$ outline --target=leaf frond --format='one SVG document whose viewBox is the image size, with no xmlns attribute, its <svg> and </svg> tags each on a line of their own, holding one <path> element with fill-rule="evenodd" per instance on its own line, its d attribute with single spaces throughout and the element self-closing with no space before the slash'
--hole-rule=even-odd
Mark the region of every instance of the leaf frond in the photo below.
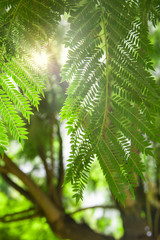
<svg viewBox="0 0 160 240">
<path fill-rule="evenodd" d="M 159 87 L 147 69 L 153 69 L 151 61 L 148 55 L 148 50 L 151 46 L 148 39 L 147 16 L 153 17 L 155 22 L 158 21 L 158 13 L 153 13 L 154 6 L 147 7 L 141 5 L 140 1 L 117 1 L 92 0 L 85 2 L 79 6 L 75 4 L 75 9 L 71 12 L 70 23 L 70 29 L 66 38 L 66 46 L 70 48 L 68 52 L 68 59 L 62 71 L 63 80 L 67 80 L 70 84 L 68 90 L 68 96 L 65 104 L 62 110 L 61 117 L 67 119 L 67 123 L 68 133 L 71 134 L 71 156 L 68 168 L 67 181 L 74 179 L 73 189 L 80 198 L 85 186 L 79 183 L 83 182 L 83 174 L 86 170 L 85 169 L 91 161 L 92 156 L 96 155 L 98 159 L 103 172 L 115 197 L 123 203 L 125 202 L 126 194 L 126 189 L 128 189 L 134 194 L 133 188 L 137 185 L 135 173 L 139 175 L 144 179 L 143 174 L 145 168 L 139 156 L 140 152 L 152 155 L 151 141 L 159 141 L 159 137 L 155 125 L 155 117 L 159 110 L 158 106 L 160 101 L 159 94 Z M 90 147 L 88 151 L 84 150 L 84 153 L 89 152 L 86 156 L 81 157 L 81 149 L 85 148 L 86 141 Z M 146 15 L 147 10 L 150 14 Z M 76 174 L 80 171 L 80 175 Z"/>
</svg>

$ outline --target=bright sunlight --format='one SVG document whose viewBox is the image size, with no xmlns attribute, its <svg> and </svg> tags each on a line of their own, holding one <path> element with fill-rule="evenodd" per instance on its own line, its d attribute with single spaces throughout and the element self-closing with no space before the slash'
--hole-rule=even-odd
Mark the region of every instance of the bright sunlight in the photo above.
<svg viewBox="0 0 160 240">
<path fill-rule="evenodd" d="M 42 52 L 34 52 L 33 54 L 33 58 L 34 64 L 38 67 L 46 68 L 47 66 L 48 60 L 48 56 L 46 52 L 44 51 L 40 51 Z"/>
</svg>

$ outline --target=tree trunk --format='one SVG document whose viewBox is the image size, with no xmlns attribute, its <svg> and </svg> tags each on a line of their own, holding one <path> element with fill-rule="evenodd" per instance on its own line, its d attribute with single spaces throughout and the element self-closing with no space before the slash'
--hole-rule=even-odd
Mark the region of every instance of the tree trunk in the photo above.
<svg viewBox="0 0 160 240">
<path fill-rule="evenodd" d="M 55 234 L 61 238 L 63 239 L 80 240 L 116 240 L 111 236 L 106 236 L 102 234 L 96 232 L 91 229 L 88 225 L 84 223 L 80 224 L 75 222 L 70 216 L 66 215 L 64 216 L 66 217 L 59 219 L 56 223 L 50 224 L 52 223 L 49 223 L 52 230 L 54 234 Z"/>
<path fill-rule="evenodd" d="M 138 186 L 135 191 L 135 196 L 136 196 L 135 200 L 134 200 L 129 192 L 126 192 L 128 196 L 124 207 L 117 203 L 117 205 L 120 211 L 123 223 L 124 231 L 124 235 L 122 239 L 123 240 L 153 240 L 152 232 L 150 230 L 147 223 L 146 217 L 144 218 L 143 219 L 141 215 L 142 211 L 146 213 L 146 197 L 144 191 L 142 182 L 140 181 Z"/>
<path fill-rule="evenodd" d="M 146 220 L 141 218 L 139 209 L 136 209 L 136 207 L 132 208 L 126 208 L 125 210 L 121 215 L 123 222 L 123 226 L 125 231 L 124 235 L 122 239 L 125 240 L 146 240 L 150 239 L 151 240 L 153 239 L 151 235 L 152 234 L 149 230 L 149 229 L 147 230 L 148 226 L 147 228 Z M 147 235 L 148 233 L 148 237 Z"/>
</svg>

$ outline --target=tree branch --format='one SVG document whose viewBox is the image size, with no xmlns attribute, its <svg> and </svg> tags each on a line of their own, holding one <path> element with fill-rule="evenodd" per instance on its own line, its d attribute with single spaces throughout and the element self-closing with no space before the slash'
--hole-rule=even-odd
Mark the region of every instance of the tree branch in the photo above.
<svg viewBox="0 0 160 240">
<path fill-rule="evenodd" d="M 29 219 L 32 219 L 36 217 L 39 217 L 39 215 L 35 213 L 35 214 L 30 215 L 22 217 L 20 217 L 16 219 L 12 219 L 8 220 L 2 219 L 0 217 L 0 222 L 7 223 L 15 222 Z"/>
<path fill-rule="evenodd" d="M 63 157 L 63 152 L 62 147 L 63 149 L 62 137 L 61 137 L 59 124 L 57 121 L 57 133 L 59 140 L 59 162 L 58 177 L 58 183 L 57 188 L 60 199 L 62 199 L 62 187 L 64 180 L 64 172 Z"/>
<path fill-rule="evenodd" d="M 28 191 L 25 190 L 17 184 L 12 180 L 5 174 L 1 174 L 3 178 L 7 183 L 21 194 L 27 198 L 29 200 L 33 202 L 34 202 L 34 199 L 33 198 Z"/>
<path fill-rule="evenodd" d="M 41 216 L 39 212 L 35 212 L 35 208 L 29 208 L 29 209 L 18 212 L 13 213 L 4 215 L 3 217 L 0 217 L 0 222 L 6 223 L 18 221 L 29 219 L 35 218 L 36 217 Z M 24 215 L 24 216 L 18 216 L 20 215 Z M 27 215 L 24 214 L 29 214 Z"/>
<path fill-rule="evenodd" d="M 49 189 L 49 194 L 54 202 L 55 202 L 58 207 L 62 208 L 61 202 L 60 202 L 57 190 L 53 182 L 54 176 L 55 178 L 54 173 L 54 160 L 55 162 L 54 155 L 53 143 L 54 139 L 54 130 L 55 120 L 55 116 L 54 112 L 55 111 L 51 112 L 50 117 L 50 158 L 51 162 L 50 169 L 50 176 L 49 187 L 48 185 Z M 55 101 L 55 94 L 53 90 L 52 91 L 52 103 L 54 107 Z"/>
<path fill-rule="evenodd" d="M 39 150 L 39 155 L 43 163 L 46 173 L 48 184 L 50 180 L 50 171 L 47 163 L 46 158 L 43 147 L 42 146 Z"/>
<path fill-rule="evenodd" d="M 32 211 L 36 209 L 33 207 L 31 207 L 31 208 L 17 212 L 12 213 L 4 215 L 3 218 L 6 217 L 10 217 L 21 214 L 24 214 Z M 1 216 L 0 218 L 2 218 Z"/>
<path fill-rule="evenodd" d="M 48 192 L 49 195 L 52 200 L 53 201 L 54 201 L 57 206 L 61 207 L 59 199 L 57 192 L 57 190 L 55 186 L 54 185 L 53 180 L 53 176 L 52 171 L 53 173 L 52 167 L 55 165 L 52 165 L 51 169 L 49 169 L 46 159 L 46 158 L 43 147 L 39 150 L 39 154 L 42 160 L 43 164 L 45 168 L 47 178 L 47 182 Z M 52 163 L 52 160 L 51 161 Z"/>
<path fill-rule="evenodd" d="M 54 223 L 54 225 L 50 225 L 54 233 L 58 236 L 63 239 L 82 240 L 115 240 L 115 238 L 111 236 L 104 235 L 93 230 L 85 223 L 79 224 L 81 223 L 76 223 L 70 216 L 66 215 L 63 221 L 64 222 L 57 223 L 57 227 Z"/>
<path fill-rule="evenodd" d="M 15 163 L 13 163 L 9 157 L 5 154 L 3 159 L 5 163 L 9 170 L 9 172 L 13 174 L 19 178 L 25 185 L 28 189 L 30 193 L 33 197 L 37 203 L 44 213 L 49 222 L 54 222 L 58 220 L 61 216 L 63 214 L 56 206 L 43 192 L 33 181 L 29 176 L 24 173 L 17 167 Z"/>
<path fill-rule="evenodd" d="M 98 208 L 109 209 L 116 209 L 116 206 L 112 205 L 111 206 L 109 205 L 94 205 L 96 206 L 92 206 L 78 209 L 68 214 L 69 215 L 71 216 L 81 211 L 85 211 L 85 210 Z"/>
<path fill-rule="evenodd" d="M 51 117 L 50 121 L 51 119 L 51 123 L 50 128 L 51 126 L 50 133 L 50 153 L 51 165 L 51 169 L 52 177 L 54 177 L 54 155 L 53 146 L 54 134 L 54 130 L 55 118 L 54 113 L 52 113 Z M 55 98 L 53 95 L 52 99 L 53 97 L 52 101 L 54 101 Z M 54 95 L 54 93 L 52 94 Z"/>
<path fill-rule="evenodd" d="M 0 166 L 0 173 L 7 174 L 8 173 L 8 169 L 5 167 Z"/>
</svg>

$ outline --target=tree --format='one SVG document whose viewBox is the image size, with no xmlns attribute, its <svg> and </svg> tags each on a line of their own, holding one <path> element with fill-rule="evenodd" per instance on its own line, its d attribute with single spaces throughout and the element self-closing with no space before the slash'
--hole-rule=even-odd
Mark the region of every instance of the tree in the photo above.
<svg viewBox="0 0 160 240">
<path fill-rule="evenodd" d="M 13 187 L 31 201 L 36 208 L 33 213 L 45 216 L 50 227 L 54 233 L 62 238 L 81 239 L 81 235 L 85 239 L 114 239 L 111 237 L 102 235 L 92 231 L 86 224 L 78 224 L 69 216 L 65 212 L 62 201 L 62 193 L 61 188 L 63 181 L 62 144 L 59 123 L 55 117 L 57 113 L 54 108 L 35 120 L 37 132 L 45 127 L 46 139 L 34 139 L 34 145 L 37 141 L 36 147 L 31 152 L 34 157 L 38 155 L 42 160 L 46 173 L 46 186 L 42 188 L 18 167 L 11 158 L 4 152 L 8 143 L 6 132 L 7 124 L 11 133 L 22 145 L 27 133 L 24 122 L 18 113 L 29 121 L 31 113 L 31 105 L 37 108 L 40 100 L 39 93 L 43 94 L 44 83 L 43 79 L 48 75 L 52 91 L 46 94 L 47 101 L 55 102 L 56 96 L 51 77 L 53 73 L 60 78 L 58 65 L 52 55 L 47 73 L 34 69 L 30 59 L 28 49 L 38 49 L 45 48 L 50 52 L 50 39 L 54 37 L 56 26 L 60 21 L 60 16 L 68 12 L 69 17 L 70 29 L 67 34 L 65 42 L 69 50 L 68 59 L 62 70 L 62 81 L 69 81 L 68 96 L 61 113 L 61 117 L 67 119 L 68 131 L 71 136 L 71 150 L 66 177 L 66 182 L 71 181 L 73 186 L 74 196 L 78 202 L 82 198 L 91 165 L 96 156 L 115 199 L 126 205 L 128 196 L 134 195 L 134 187 L 138 185 L 139 176 L 143 178 L 144 166 L 139 153 L 154 156 L 150 143 L 159 143 L 158 127 L 156 123 L 159 112 L 159 86 L 150 73 L 153 68 L 149 57 L 150 43 L 148 36 L 148 19 L 155 25 L 159 22 L 159 5 L 158 1 L 141 0 L 137 1 L 105 1 L 101 0 L 79 1 L 45 1 L 32 1 L 18 0 L 12 1 L 7 0 L 0 3 L 1 19 L 1 72 L 0 77 L 1 81 L 0 98 L 1 119 L 0 126 L 1 130 L 0 138 L 2 161 L 0 169 L 4 179 Z M 57 131 L 59 150 L 58 156 L 59 162 L 59 171 L 55 173 L 55 164 L 53 150 L 53 128 Z M 141 203 L 133 202 L 133 208 L 137 207 L 138 214 L 133 213 L 137 223 L 145 226 L 145 222 L 141 219 L 140 214 L 143 207 Z M 127 239 L 136 239 L 140 236 L 146 238 L 145 231 L 141 229 L 135 236 L 129 227 L 124 236 Z M 116 203 L 122 214 L 124 225 L 132 224 L 126 214 L 120 203 Z M 11 174 L 22 180 L 22 187 L 15 183 L 7 174 Z M 41 124 L 44 116 L 48 122 L 47 126 Z M 50 153 L 50 163 L 47 162 L 48 153 Z M 138 189 L 142 188 L 141 184 L 135 192 L 138 196 Z"/>
</svg>

